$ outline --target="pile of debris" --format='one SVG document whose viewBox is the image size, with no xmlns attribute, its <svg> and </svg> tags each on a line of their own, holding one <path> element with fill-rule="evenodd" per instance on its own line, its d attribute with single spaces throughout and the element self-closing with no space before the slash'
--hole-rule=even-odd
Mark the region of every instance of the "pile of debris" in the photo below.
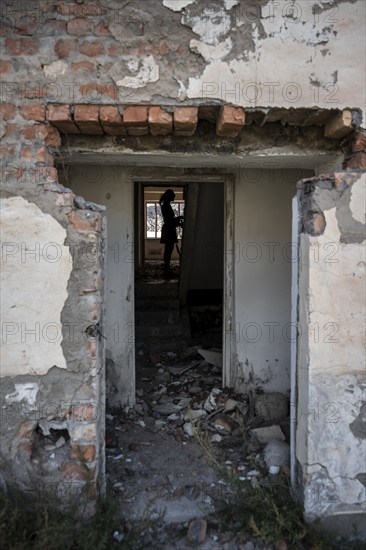
<svg viewBox="0 0 366 550">
<path fill-rule="evenodd" d="M 236 536 L 222 533 L 220 523 L 213 524 L 214 503 L 219 495 L 223 499 L 233 494 L 233 487 L 230 480 L 236 479 L 239 483 L 247 481 L 254 487 L 263 478 L 282 471 L 289 474 L 289 438 L 288 399 L 281 394 L 249 392 L 245 395 L 237 395 L 232 389 L 222 388 L 222 355 L 220 350 L 201 350 L 193 346 L 181 354 L 172 351 L 165 353 L 138 353 L 138 367 L 137 396 L 135 408 L 128 413 L 117 412 L 107 415 L 107 449 L 108 483 L 113 493 L 121 500 L 124 520 L 132 525 L 141 524 L 148 509 L 150 520 L 163 521 L 164 527 L 150 531 L 145 529 L 143 541 L 152 547 L 164 548 L 168 539 L 180 540 L 182 545 L 175 548 L 184 548 L 187 540 L 211 549 L 216 548 L 271 548 L 258 542 L 254 544 L 247 538 L 239 545 Z M 207 534 L 206 518 L 210 518 Z M 237 546 L 231 546 L 235 538 Z"/>
<path fill-rule="evenodd" d="M 154 365 L 157 370 L 153 383 L 155 387 L 154 391 L 142 389 L 138 390 L 136 411 L 142 414 L 150 414 L 155 420 L 155 429 L 173 433 L 176 439 L 181 440 L 185 437 L 195 437 L 199 439 L 204 435 L 213 444 L 220 444 L 225 447 L 239 447 L 250 435 L 250 450 L 257 451 L 264 445 L 264 460 L 271 473 L 278 473 L 280 466 L 289 466 L 289 446 L 286 441 L 289 437 L 289 406 L 287 397 L 279 393 L 259 393 L 249 392 L 245 395 L 238 395 L 228 388 L 221 389 L 222 353 L 217 350 L 197 350 L 199 354 L 205 358 L 181 366 L 173 362 L 178 358 L 174 351 L 160 356 L 160 361 Z M 143 378 L 142 383 L 151 383 L 151 378 Z M 156 355 L 149 359 L 155 360 Z"/>
</svg>

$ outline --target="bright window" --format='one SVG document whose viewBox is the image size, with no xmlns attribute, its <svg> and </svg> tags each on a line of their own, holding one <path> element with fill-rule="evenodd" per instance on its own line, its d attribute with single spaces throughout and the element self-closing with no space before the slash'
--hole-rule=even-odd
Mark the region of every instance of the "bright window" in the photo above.
<svg viewBox="0 0 366 550">
<path fill-rule="evenodd" d="M 146 208 L 145 212 L 146 218 L 146 238 L 151 239 L 160 239 L 161 234 L 161 230 L 163 223 L 163 219 L 159 202 L 154 200 L 154 202 L 150 201 L 151 202 L 146 202 Z M 171 203 L 175 216 L 184 216 L 184 201 L 179 201 Z M 182 235 L 182 228 L 178 226 L 177 230 L 178 238 L 181 239 Z"/>
</svg>

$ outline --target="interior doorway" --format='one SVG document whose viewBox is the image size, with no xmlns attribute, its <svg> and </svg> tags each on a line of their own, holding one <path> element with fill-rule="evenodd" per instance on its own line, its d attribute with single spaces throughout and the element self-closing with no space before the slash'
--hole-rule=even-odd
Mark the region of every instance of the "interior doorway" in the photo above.
<svg viewBox="0 0 366 550">
<path fill-rule="evenodd" d="M 187 360 L 187 349 L 197 356 L 197 349 L 212 349 L 220 356 L 220 386 L 223 379 L 224 314 L 224 287 L 226 219 L 225 204 L 226 184 L 221 181 L 161 181 L 152 182 L 135 182 L 134 200 L 135 234 L 135 350 L 137 377 L 137 392 L 142 378 L 146 381 L 148 372 L 153 373 L 151 366 L 177 362 L 182 357 Z M 183 227 L 177 227 L 177 244 L 173 252 L 171 262 L 171 277 L 165 278 L 163 268 L 164 245 L 160 243 L 163 220 L 159 199 L 168 188 L 176 194 L 172 206 L 175 215 L 184 217 Z"/>
</svg>

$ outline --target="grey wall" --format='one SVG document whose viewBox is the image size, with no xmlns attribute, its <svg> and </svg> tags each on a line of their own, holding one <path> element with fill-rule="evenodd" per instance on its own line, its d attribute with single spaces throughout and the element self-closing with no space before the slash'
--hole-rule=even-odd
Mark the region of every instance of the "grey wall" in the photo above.
<svg viewBox="0 0 366 550">
<path fill-rule="evenodd" d="M 238 364 L 237 369 L 237 388 L 244 390 L 252 387 L 260 387 L 267 391 L 276 391 L 287 392 L 290 387 L 290 370 L 291 310 L 291 265 L 292 257 L 291 234 L 292 207 L 291 201 L 296 192 L 296 184 L 299 179 L 314 174 L 309 170 L 247 170 L 245 175 L 237 180 L 235 188 L 235 293 L 236 344 Z"/>
</svg>

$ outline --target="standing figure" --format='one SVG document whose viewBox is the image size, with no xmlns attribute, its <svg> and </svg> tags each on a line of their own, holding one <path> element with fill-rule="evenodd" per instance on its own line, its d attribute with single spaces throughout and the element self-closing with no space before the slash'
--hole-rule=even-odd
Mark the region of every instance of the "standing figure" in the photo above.
<svg viewBox="0 0 366 550">
<path fill-rule="evenodd" d="M 182 216 L 175 217 L 173 209 L 171 205 L 175 198 L 175 192 L 171 189 L 167 189 L 160 198 L 159 202 L 161 209 L 164 223 L 162 227 L 160 243 L 165 245 L 164 254 L 164 274 L 167 278 L 173 275 L 170 269 L 170 262 L 174 246 L 178 241 L 176 227 L 181 224 Z"/>
</svg>

